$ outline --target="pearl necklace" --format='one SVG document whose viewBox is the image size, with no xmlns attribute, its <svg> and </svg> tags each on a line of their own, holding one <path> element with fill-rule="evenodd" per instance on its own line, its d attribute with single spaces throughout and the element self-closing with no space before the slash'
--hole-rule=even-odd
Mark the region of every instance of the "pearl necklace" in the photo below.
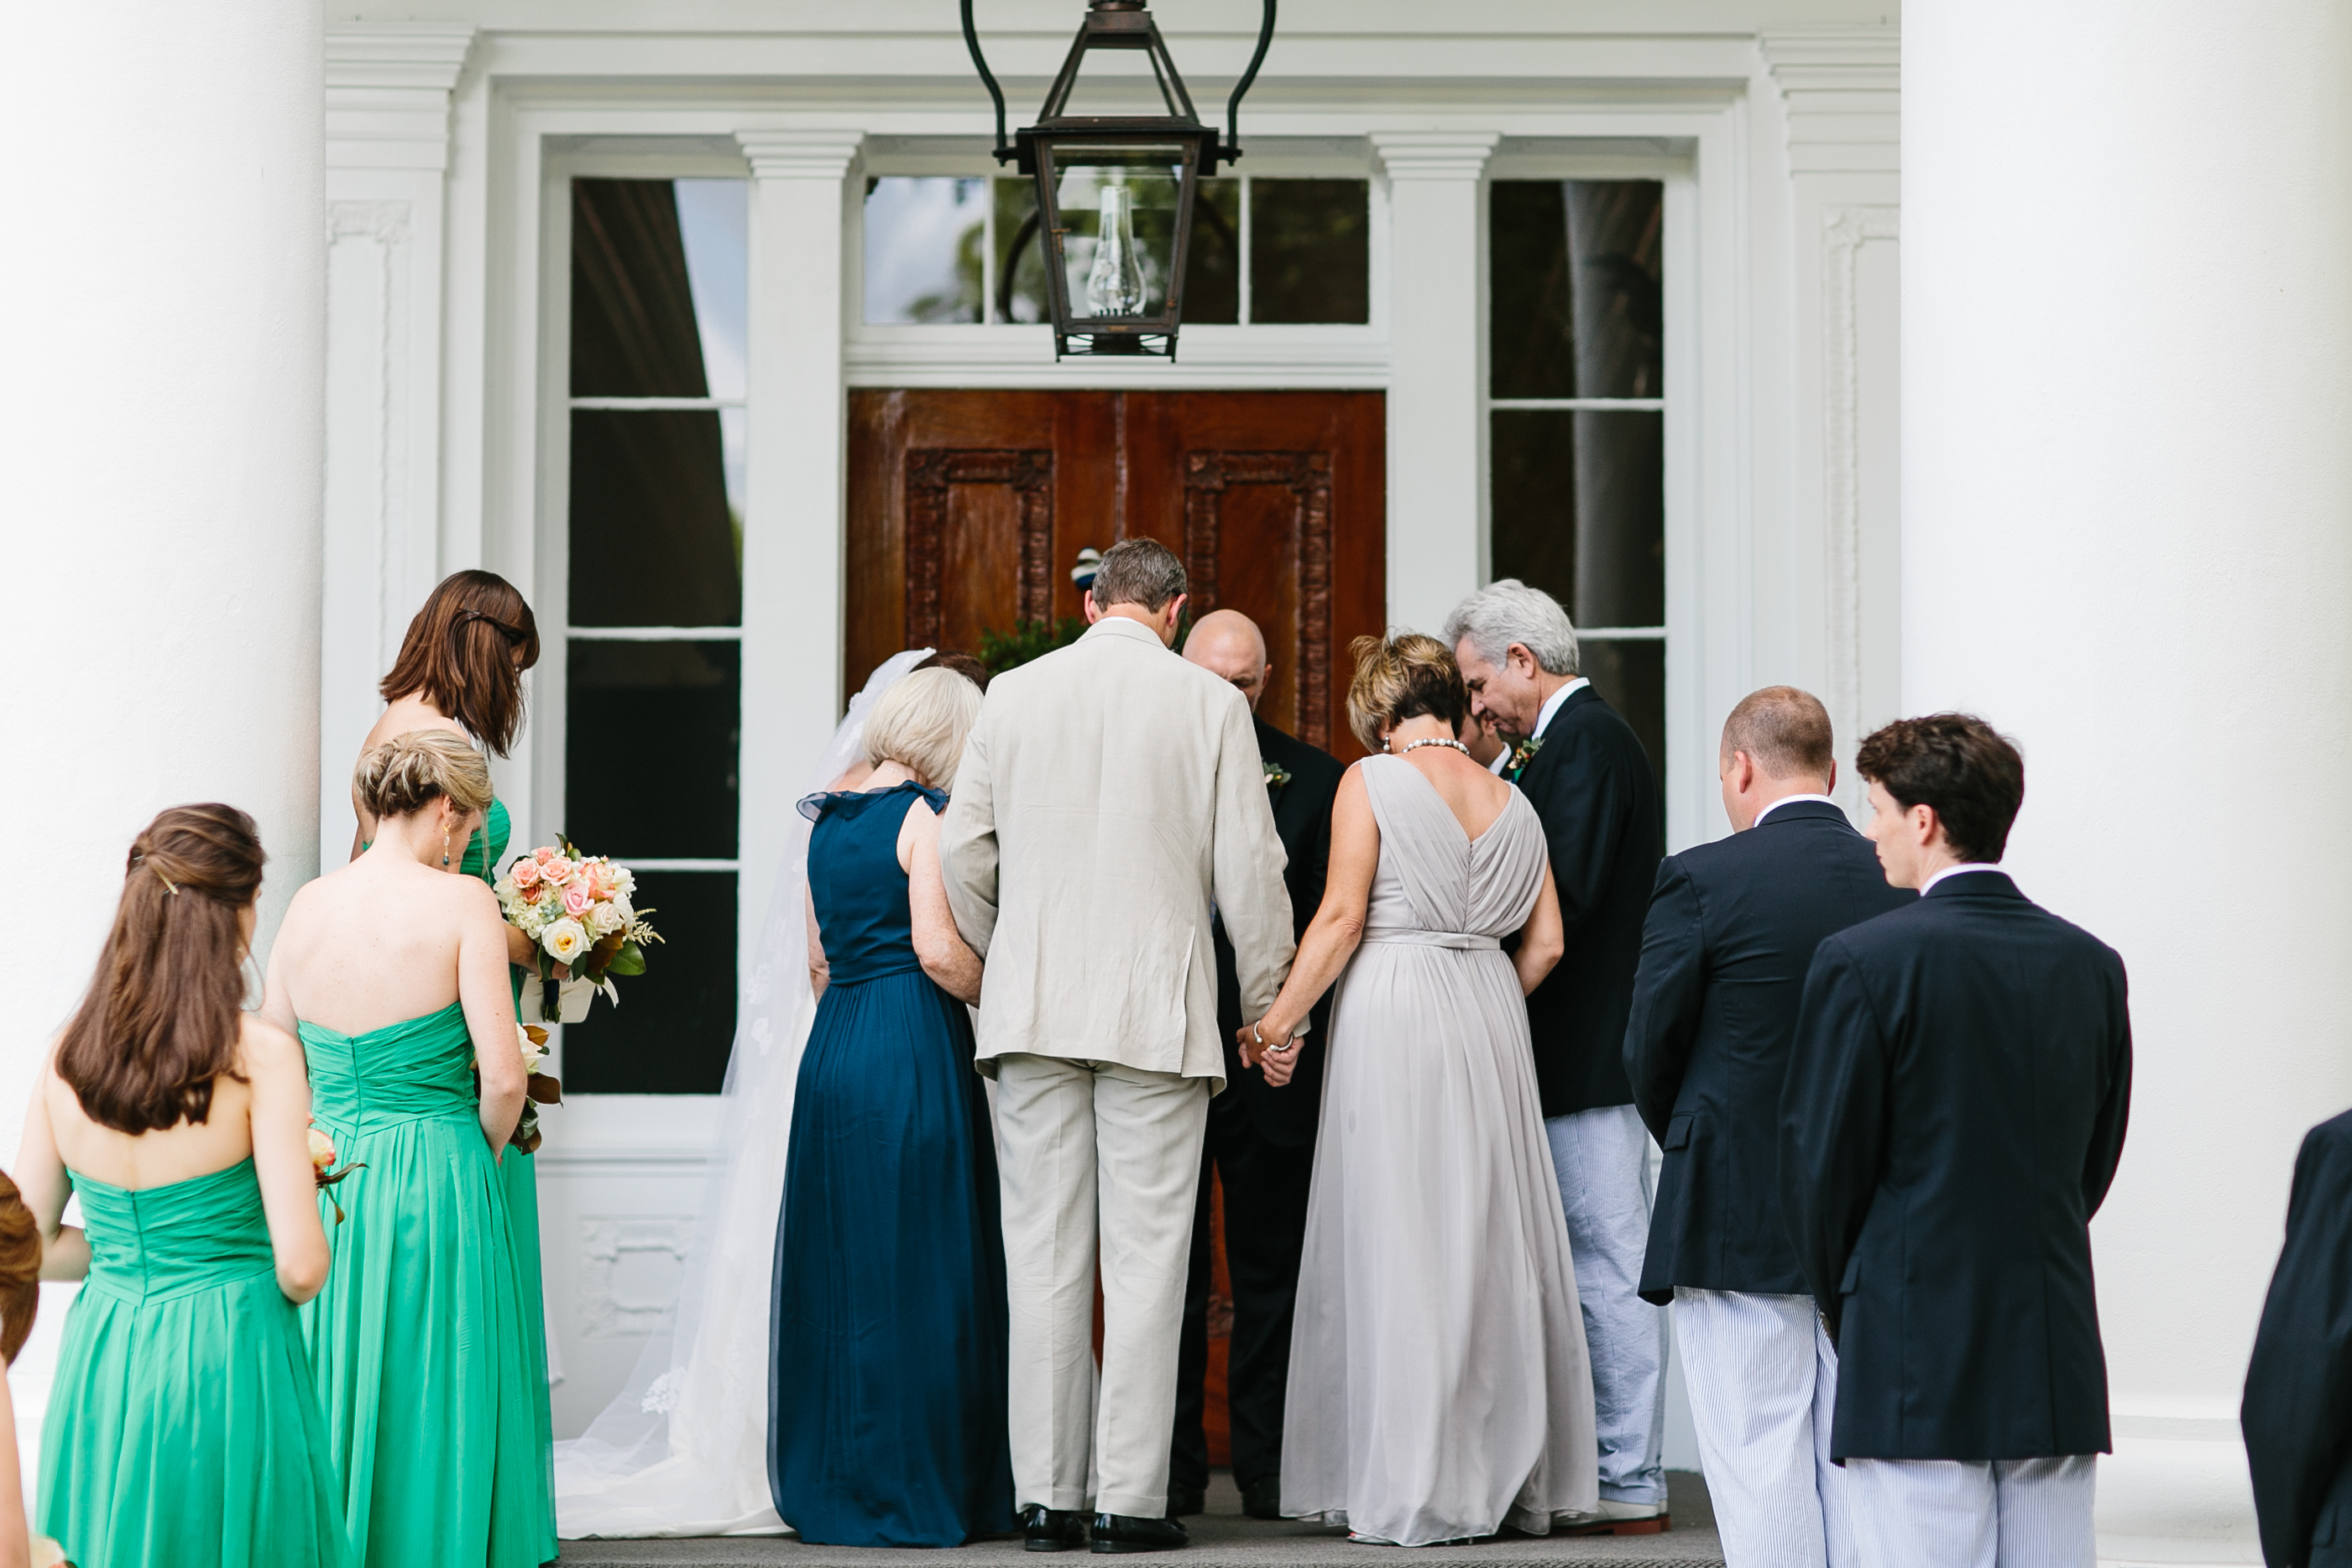
<svg viewBox="0 0 2352 1568">
<path fill-rule="evenodd" d="M 1466 757 L 1470 755 L 1467 746 L 1456 740 L 1438 737 L 1428 737 L 1408 742 L 1398 754 L 1401 756 L 1425 746 L 1444 746 L 1456 750 Z"/>
</svg>

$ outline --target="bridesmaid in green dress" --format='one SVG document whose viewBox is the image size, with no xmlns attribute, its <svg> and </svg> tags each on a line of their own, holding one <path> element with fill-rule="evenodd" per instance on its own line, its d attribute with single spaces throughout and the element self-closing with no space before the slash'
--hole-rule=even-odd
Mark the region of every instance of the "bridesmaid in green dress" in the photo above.
<svg viewBox="0 0 2352 1568">
<path fill-rule="evenodd" d="M 539 1414 L 546 1392 L 530 1347 L 541 1326 L 522 1314 L 499 1162 L 522 1106 L 524 1075 L 509 982 L 505 927 L 490 889 L 459 871 L 464 847 L 492 803 L 487 763 L 459 733 L 429 728 L 400 735 L 363 757 L 354 785 L 374 829 L 366 853 L 297 892 L 274 944 L 263 1015 L 300 1035 L 321 1125 L 359 1169 L 335 1191 L 350 1220 L 337 1230 L 338 1269 L 303 1317 L 314 1381 L 325 1413 L 354 1560 L 377 1568 L 442 1563 L 529 1568 L 555 1555 L 545 1514 L 547 1451 Z"/>
<path fill-rule="evenodd" d="M 166 810 L 134 842 L 118 911 L 89 994 L 44 1066 L 27 1120 L 17 1176 L 42 1237 L 46 1277 L 86 1280 L 70 1311 L 43 1432 L 36 1524 L 83 1568 L 344 1565 L 349 1554 L 326 1425 L 311 1385 L 297 1310 L 327 1279 L 330 1261 L 306 1140 L 311 1102 L 300 1047 L 289 1031 L 239 1010 L 264 855 L 249 816 L 224 805 Z M 68 1195 L 79 1196 L 83 1226 L 60 1223 Z"/>
<path fill-rule="evenodd" d="M 535 665 L 540 650 L 534 617 L 523 595 L 500 576 L 485 571 L 461 571 L 442 581 L 413 620 L 393 668 L 379 685 L 387 707 L 360 749 L 362 755 L 398 735 L 421 729 L 452 730 L 501 757 L 507 755 L 525 714 L 522 673 Z M 511 1148 L 499 1163 L 499 1180 L 506 1195 L 515 1275 L 526 1318 L 526 1349 L 536 1376 L 534 1411 L 540 1435 L 545 1555 L 556 1554 L 552 1455 L 535 1156 Z M 511 823 L 505 803 L 493 799 L 484 822 L 468 841 L 460 868 L 488 884 L 494 882 L 509 845 Z M 525 972 L 535 973 L 536 952 L 528 938 L 509 928 L 507 934 L 513 994 L 519 1007 Z M 358 858 L 374 832 L 373 817 L 363 802 L 353 800 L 358 821 L 352 858 Z"/>
</svg>

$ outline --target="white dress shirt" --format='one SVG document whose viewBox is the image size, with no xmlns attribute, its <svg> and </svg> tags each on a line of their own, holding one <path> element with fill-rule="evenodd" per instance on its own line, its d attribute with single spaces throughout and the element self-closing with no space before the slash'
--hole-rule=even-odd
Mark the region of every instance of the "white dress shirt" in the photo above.
<svg viewBox="0 0 2352 1568">
<path fill-rule="evenodd" d="M 1782 805 L 1799 802 L 1814 802 L 1835 805 L 1832 797 L 1824 794 L 1806 793 L 1783 796 L 1769 803 L 1759 809 L 1750 825 L 1751 828 L 1761 824 L 1769 814 Z"/>
<path fill-rule="evenodd" d="M 1923 897 L 1935 886 L 1945 879 L 1967 873 L 1986 872 L 2000 873 L 2004 869 L 1997 864 L 1970 862 L 1944 868 L 1932 875 L 1920 886 L 1919 892 Z"/>
<path fill-rule="evenodd" d="M 1530 736 L 1541 737 L 1563 703 L 1575 692 L 1591 685 L 1589 679 L 1579 676 L 1557 689 L 1541 706 Z"/>
</svg>

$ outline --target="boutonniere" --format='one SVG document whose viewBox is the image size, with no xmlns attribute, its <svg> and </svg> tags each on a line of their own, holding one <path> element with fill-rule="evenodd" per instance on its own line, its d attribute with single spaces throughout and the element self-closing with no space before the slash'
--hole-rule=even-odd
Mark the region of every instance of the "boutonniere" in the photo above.
<svg viewBox="0 0 2352 1568">
<path fill-rule="evenodd" d="M 1263 761 L 1263 766 L 1265 784 L 1271 789 L 1278 791 L 1291 782 L 1293 775 L 1279 763 L 1272 761 Z"/>
<path fill-rule="evenodd" d="M 1543 739 L 1538 736 L 1530 736 L 1519 741 L 1512 750 L 1506 770 L 1507 775 L 1515 781 L 1543 745 Z"/>
</svg>

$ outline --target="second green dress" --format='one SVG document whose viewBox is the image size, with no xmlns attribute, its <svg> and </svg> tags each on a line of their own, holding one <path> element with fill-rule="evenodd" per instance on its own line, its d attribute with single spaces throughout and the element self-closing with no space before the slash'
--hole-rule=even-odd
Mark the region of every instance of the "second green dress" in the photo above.
<svg viewBox="0 0 2352 1568">
<path fill-rule="evenodd" d="M 336 1258 L 326 1289 L 303 1310 L 303 1325 L 354 1560 L 364 1568 L 439 1563 L 532 1568 L 553 1556 L 541 1321 L 523 1315 L 504 1180 L 479 1128 L 472 1044 L 459 1003 L 440 1012 L 353 1036 L 301 1023 L 318 1123 L 331 1132 L 344 1161 L 364 1165 L 333 1190 L 349 1219 L 331 1232 Z"/>
</svg>

